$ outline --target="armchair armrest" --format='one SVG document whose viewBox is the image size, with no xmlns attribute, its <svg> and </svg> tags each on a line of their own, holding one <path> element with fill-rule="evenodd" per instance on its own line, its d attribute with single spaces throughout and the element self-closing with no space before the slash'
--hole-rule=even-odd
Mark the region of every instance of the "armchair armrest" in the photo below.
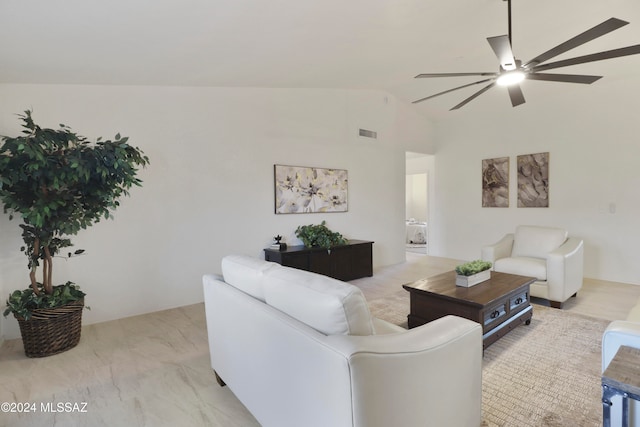
<svg viewBox="0 0 640 427">
<path fill-rule="evenodd" d="M 506 235 L 499 241 L 493 244 L 482 247 L 481 258 L 486 261 L 493 263 L 497 260 L 503 258 L 510 257 L 512 252 L 513 245 L 514 239 L 514 235 L 515 234 L 511 233 Z"/>
<path fill-rule="evenodd" d="M 379 427 L 392 425 L 413 426 L 423 426 L 427 419 L 430 425 L 478 426 L 481 422 L 482 362 L 482 329 L 478 323 L 454 316 L 447 316 L 410 330 L 393 334 L 355 337 L 335 336 L 328 337 L 332 346 L 349 360 L 351 376 L 355 426 Z"/>
<path fill-rule="evenodd" d="M 549 253 L 547 257 L 547 281 L 549 285 L 549 299 L 555 301 L 564 301 L 577 292 L 582 287 L 583 277 L 583 267 L 584 247 L 582 238 L 570 237 L 557 249 Z"/>
<path fill-rule="evenodd" d="M 563 257 L 567 258 L 576 256 L 583 248 L 583 240 L 579 238 L 575 237 L 569 237 L 559 248 L 549 253 L 549 257 Z"/>
</svg>

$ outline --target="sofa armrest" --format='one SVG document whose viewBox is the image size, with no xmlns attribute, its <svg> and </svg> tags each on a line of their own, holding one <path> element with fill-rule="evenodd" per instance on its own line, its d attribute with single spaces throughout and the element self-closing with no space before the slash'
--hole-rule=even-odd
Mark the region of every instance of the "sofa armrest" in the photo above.
<svg viewBox="0 0 640 427">
<path fill-rule="evenodd" d="M 549 253 L 547 257 L 547 281 L 549 285 L 549 299 L 555 301 L 564 301 L 581 289 L 583 280 L 583 269 L 584 247 L 583 240 L 575 237 L 570 237 L 557 249 Z"/>
<path fill-rule="evenodd" d="M 499 241 L 491 245 L 483 246 L 481 252 L 481 256 L 482 260 L 491 262 L 493 264 L 497 260 L 502 258 L 506 258 L 511 256 L 513 245 L 514 239 L 514 235 L 515 234 L 511 233 L 506 235 Z"/>
<path fill-rule="evenodd" d="M 602 371 L 604 371 L 617 352 L 619 347 L 623 345 L 635 348 L 640 348 L 640 323 L 621 320 L 617 320 L 609 324 L 603 334 L 602 341 Z"/>
<path fill-rule="evenodd" d="M 482 362 L 482 328 L 478 323 L 455 316 L 447 316 L 421 326 L 400 333 L 362 337 L 330 336 L 328 341 L 349 360 L 354 410 L 354 425 L 372 427 L 396 425 L 409 426 L 422 426 L 429 419 L 429 425 L 456 426 L 477 426 L 481 424 Z"/>
</svg>

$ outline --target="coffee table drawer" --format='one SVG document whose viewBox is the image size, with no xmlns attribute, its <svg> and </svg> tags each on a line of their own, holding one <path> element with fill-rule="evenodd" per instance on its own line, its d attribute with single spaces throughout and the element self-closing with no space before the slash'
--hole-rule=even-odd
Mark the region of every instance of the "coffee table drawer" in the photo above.
<svg viewBox="0 0 640 427">
<path fill-rule="evenodd" d="M 528 295 L 529 297 L 528 292 L 525 291 L 510 298 L 510 310 L 512 311 L 517 310 L 523 307 L 528 305 L 528 299 L 529 301 Z"/>
<path fill-rule="evenodd" d="M 496 322 L 498 322 L 502 319 L 507 315 L 506 303 L 504 303 L 493 307 L 489 309 L 484 312 L 484 320 L 483 324 L 485 328 L 491 325 Z"/>
</svg>

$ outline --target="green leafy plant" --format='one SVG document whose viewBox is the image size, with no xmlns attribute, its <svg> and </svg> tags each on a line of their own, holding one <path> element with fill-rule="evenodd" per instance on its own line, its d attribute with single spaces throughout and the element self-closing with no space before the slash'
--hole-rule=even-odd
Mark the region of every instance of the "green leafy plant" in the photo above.
<svg viewBox="0 0 640 427">
<path fill-rule="evenodd" d="M 333 232 L 328 228 L 326 226 L 326 221 L 322 221 L 322 223 L 318 225 L 311 224 L 298 227 L 295 232 L 296 236 L 308 247 L 322 247 L 328 249 L 334 246 L 338 246 L 347 244 L 347 240 L 338 232 Z"/>
<path fill-rule="evenodd" d="M 9 297 L 7 301 L 7 307 L 3 314 L 6 316 L 13 312 L 18 316 L 26 320 L 30 319 L 32 314 L 32 310 L 47 308 L 54 308 L 76 301 L 83 299 L 86 294 L 76 285 L 72 282 L 66 282 L 65 284 L 54 286 L 52 295 L 47 294 L 40 283 L 38 287 L 39 292 L 36 294 L 32 288 L 28 288 L 23 290 L 15 290 Z"/>
<path fill-rule="evenodd" d="M 475 260 L 456 266 L 455 269 L 456 273 L 460 275 L 466 276 L 470 276 L 489 269 L 492 267 L 492 263 L 487 261 L 479 260 Z"/>
<path fill-rule="evenodd" d="M 34 122 L 31 111 L 27 110 L 21 116 L 23 131 L 19 137 L 2 137 L 3 141 L 0 147 L 0 200 L 10 220 L 17 214 L 22 218 L 22 238 L 25 244 L 20 250 L 27 255 L 30 283 L 30 288 L 10 294 L 4 316 L 12 312 L 27 319 L 33 309 L 60 306 L 83 298 L 85 294 L 70 282 L 55 287 L 52 282 L 53 260 L 63 248 L 73 245 L 68 237 L 100 221 L 111 217 L 111 211 L 119 206 L 118 198 L 129 194 L 128 190 L 132 185 L 141 186 L 141 181 L 136 176 L 139 167 L 147 165 L 150 161 L 140 150 L 128 144 L 128 139 L 117 134 L 113 141 L 98 138 L 94 143 L 73 132 L 68 126 L 60 125 L 59 129 L 42 128 Z M 37 280 L 38 267 L 42 267 L 42 280 Z M 68 256 L 79 255 L 83 250 L 78 250 Z"/>
</svg>

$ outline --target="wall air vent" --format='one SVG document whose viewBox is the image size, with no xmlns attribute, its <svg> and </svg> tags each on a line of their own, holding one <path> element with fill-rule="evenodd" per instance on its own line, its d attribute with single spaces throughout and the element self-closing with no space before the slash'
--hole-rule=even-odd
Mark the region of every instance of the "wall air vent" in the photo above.
<svg viewBox="0 0 640 427">
<path fill-rule="evenodd" d="M 369 138 L 377 139 L 377 132 L 364 129 L 359 129 L 359 136 L 361 136 Z"/>
</svg>

